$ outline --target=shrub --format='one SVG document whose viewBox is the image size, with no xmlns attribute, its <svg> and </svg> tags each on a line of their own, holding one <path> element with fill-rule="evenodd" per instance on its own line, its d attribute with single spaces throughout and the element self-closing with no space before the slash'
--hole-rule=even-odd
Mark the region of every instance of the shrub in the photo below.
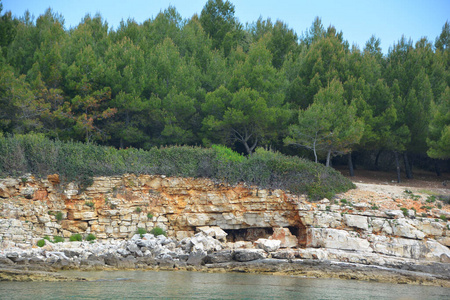
<svg viewBox="0 0 450 300">
<path fill-rule="evenodd" d="M 259 148 L 249 157 L 245 157 L 224 146 L 214 145 L 210 148 L 193 147 L 187 146 L 155 147 L 148 150 L 135 149 L 131 148 L 118 150 L 114 148 L 76 142 L 51 141 L 41 134 L 0 136 L 0 176 L 22 176 L 28 172 L 42 178 L 49 174 L 58 173 L 63 182 L 78 182 L 81 191 L 91 184 L 94 176 L 105 176 L 120 175 L 128 173 L 141 174 L 163 174 L 169 176 L 194 177 L 207 177 L 231 184 L 242 182 L 262 188 L 283 189 L 295 194 L 307 193 L 312 200 L 320 199 L 324 197 L 331 198 L 334 194 L 343 192 L 355 187 L 352 182 L 343 176 L 337 171 L 298 157 L 292 157 Z M 95 207 L 93 202 L 87 201 L 86 206 Z"/>
<path fill-rule="evenodd" d="M 153 218 L 153 214 L 152 213 L 148 213 L 147 216 L 148 219 L 152 219 Z"/>
<path fill-rule="evenodd" d="M 59 211 L 58 211 L 55 216 L 57 220 L 57 221 L 61 221 L 63 218 L 63 213 Z"/>
<path fill-rule="evenodd" d="M 408 209 L 404 207 L 402 207 L 400 208 L 403 213 L 403 214 L 406 218 L 408 215 Z"/>
<path fill-rule="evenodd" d="M 54 236 L 53 238 L 53 242 L 56 243 L 64 242 L 64 238 L 60 236 Z"/>
<path fill-rule="evenodd" d="M 159 227 L 156 227 L 154 228 L 149 232 L 155 236 L 157 236 L 162 235 L 167 236 L 167 234 L 163 229 Z"/>
<path fill-rule="evenodd" d="M 45 236 L 42 238 L 48 241 L 51 241 L 50 237 L 48 236 Z"/>
<path fill-rule="evenodd" d="M 428 197 L 426 201 L 427 203 L 431 203 L 436 201 L 436 196 L 432 195 Z"/>
<path fill-rule="evenodd" d="M 39 247 L 43 247 L 45 244 L 45 240 L 43 239 L 39 240 L 38 239 L 37 246 Z"/>
<path fill-rule="evenodd" d="M 69 239 L 71 241 L 82 241 L 82 235 L 78 233 L 74 234 L 72 234 Z"/>
<path fill-rule="evenodd" d="M 95 206 L 94 202 L 90 201 L 86 201 L 85 204 L 87 206 L 91 208 L 93 208 Z"/>
<path fill-rule="evenodd" d="M 96 240 L 96 236 L 93 234 L 92 233 L 88 234 L 88 236 L 86 237 L 86 241 L 91 241 Z"/>
<path fill-rule="evenodd" d="M 136 230 L 136 234 L 139 234 L 141 237 L 142 238 L 145 233 L 146 235 L 147 231 L 145 228 L 139 228 Z"/>
<path fill-rule="evenodd" d="M 445 222 L 447 221 L 447 217 L 444 215 L 440 215 L 440 219 Z"/>
<path fill-rule="evenodd" d="M 140 213 L 142 211 L 140 207 L 137 207 L 135 210 L 136 213 Z"/>
</svg>

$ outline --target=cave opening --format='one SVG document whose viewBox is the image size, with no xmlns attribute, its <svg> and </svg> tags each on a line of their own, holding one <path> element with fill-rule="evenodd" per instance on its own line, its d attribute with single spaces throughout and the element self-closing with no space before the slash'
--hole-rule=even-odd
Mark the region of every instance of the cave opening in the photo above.
<svg viewBox="0 0 450 300">
<path fill-rule="evenodd" d="M 266 238 L 270 237 L 273 233 L 273 229 L 269 227 L 265 227 L 261 228 L 262 227 L 258 228 L 252 228 L 230 229 L 225 229 L 224 231 L 228 234 L 227 237 L 227 242 L 231 242 L 246 241 L 254 242 L 260 238 Z"/>
</svg>

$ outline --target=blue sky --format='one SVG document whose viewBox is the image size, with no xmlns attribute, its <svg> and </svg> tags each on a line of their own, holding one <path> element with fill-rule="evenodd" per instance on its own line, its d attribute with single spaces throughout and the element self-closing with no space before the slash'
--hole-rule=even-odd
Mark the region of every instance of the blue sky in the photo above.
<svg viewBox="0 0 450 300">
<path fill-rule="evenodd" d="M 325 27 L 333 25 L 344 34 L 344 38 L 349 41 L 350 45 L 356 44 L 362 49 L 366 41 L 373 35 L 381 39 L 381 46 L 384 53 L 404 35 L 415 42 L 422 37 L 426 37 L 433 42 L 440 33 L 445 22 L 450 19 L 450 0 L 321 0 L 293 0 L 289 1 L 283 0 L 274 1 L 270 0 L 231 0 L 235 7 L 235 15 L 242 24 L 255 22 L 261 15 L 263 19 L 270 18 L 274 21 L 282 20 L 299 35 L 310 27 L 315 17 L 319 15 Z M 3 0 L 3 9 L 18 17 L 22 17 L 27 9 L 35 18 L 44 13 L 47 8 L 51 7 L 54 11 L 63 15 L 67 29 L 78 25 L 87 12 L 93 15 L 98 12 L 108 23 L 110 27 L 117 28 L 121 20 L 131 18 L 140 23 L 155 16 L 170 5 L 174 6 L 183 18 L 189 18 L 195 13 L 200 15 L 201 11 L 207 0 L 69 0 Z"/>
</svg>

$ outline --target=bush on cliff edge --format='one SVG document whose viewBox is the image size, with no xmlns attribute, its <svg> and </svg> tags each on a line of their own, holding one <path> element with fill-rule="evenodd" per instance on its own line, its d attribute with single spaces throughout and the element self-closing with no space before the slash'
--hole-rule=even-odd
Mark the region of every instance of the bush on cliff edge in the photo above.
<svg viewBox="0 0 450 300">
<path fill-rule="evenodd" d="M 280 153 L 268 151 L 260 148 L 250 157 L 245 157 L 223 146 L 216 145 L 211 148 L 180 146 L 153 148 L 147 151 L 140 149 L 120 149 L 77 142 L 52 141 L 39 134 L 30 134 L 26 135 L 11 135 L 0 138 L 0 177 L 12 176 L 18 177 L 26 173 L 31 173 L 44 179 L 48 174 L 58 173 L 64 182 L 76 181 L 83 187 L 91 185 L 93 176 L 106 176 L 119 175 L 127 173 L 190 177 L 205 177 L 232 184 L 243 182 L 263 188 L 282 189 L 298 194 L 306 193 L 313 199 L 328 197 L 355 187 L 352 183 L 338 172 L 334 170 L 301 158 L 287 156 Z"/>
</svg>

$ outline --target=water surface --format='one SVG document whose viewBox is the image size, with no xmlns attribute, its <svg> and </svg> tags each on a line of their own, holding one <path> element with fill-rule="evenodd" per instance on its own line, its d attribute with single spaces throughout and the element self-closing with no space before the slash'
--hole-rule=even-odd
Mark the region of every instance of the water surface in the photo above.
<svg viewBox="0 0 450 300">
<path fill-rule="evenodd" d="M 92 282 L 0 282 L 0 299 L 7 299 L 150 299 L 155 298 L 168 299 L 274 299 L 357 299 L 450 299 L 450 289 L 438 287 L 391 284 L 331 279 L 311 279 L 288 276 L 232 273 L 207 273 L 178 271 L 174 272 L 166 271 L 107 271 L 85 272 L 71 271 L 61 273 L 66 276 L 84 277 L 96 280 Z"/>
</svg>

